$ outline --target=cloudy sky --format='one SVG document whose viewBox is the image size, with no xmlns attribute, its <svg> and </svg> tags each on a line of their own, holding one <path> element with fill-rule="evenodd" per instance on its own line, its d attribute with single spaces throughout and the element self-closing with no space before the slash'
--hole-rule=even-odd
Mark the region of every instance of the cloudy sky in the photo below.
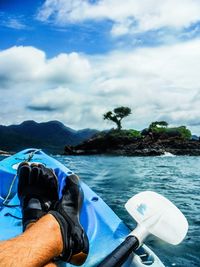
<svg viewBox="0 0 200 267">
<path fill-rule="evenodd" d="M 0 0 L 0 112 L 1 124 L 7 125 L 21 122 L 28 119 L 33 119 L 37 121 L 59 120 L 68 126 L 77 129 L 90 127 L 101 129 L 109 128 L 113 125 L 102 120 L 102 113 L 121 105 L 132 107 L 132 115 L 124 121 L 124 127 L 142 129 L 155 120 L 167 120 L 170 125 L 187 125 L 195 134 L 200 134 L 200 0 L 51 0 Z"/>
</svg>

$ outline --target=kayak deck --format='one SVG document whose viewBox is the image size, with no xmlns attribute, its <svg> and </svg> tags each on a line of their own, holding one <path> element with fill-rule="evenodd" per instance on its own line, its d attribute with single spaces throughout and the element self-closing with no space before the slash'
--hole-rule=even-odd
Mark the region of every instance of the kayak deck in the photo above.
<svg viewBox="0 0 200 267">
<path fill-rule="evenodd" d="M 48 167 L 53 168 L 58 178 L 60 187 L 60 197 L 65 177 L 73 173 L 66 167 L 56 160 L 46 154 L 40 150 L 32 149 L 26 149 L 10 157 L 0 161 L 0 230 L 0 240 L 6 240 L 18 235 L 22 232 L 21 213 L 21 209 L 19 205 L 19 200 L 16 194 L 17 188 L 17 181 L 16 170 L 19 163 L 26 160 L 33 162 L 37 162 L 42 163 Z M 99 196 L 88 187 L 85 183 L 81 182 L 81 186 L 84 193 L 84 201 L 80 219 L 83 226 L 88 236 L 90 243 L 90 251 L 86 263 L 82 266 L 93 267 L 102 261 L 102 259 L 115 249 L 131 231 L 123 222 L 108 206 Z M 159 259 L 147 246 L 144 245 L 130 256 L 123 266 L 126 267 L 146 267 L 144 266 L 160 267 L 164 266 Z M 7 207 L 2 203 L 9 194 L 10 200 Z M 69 264 L 64 264 L 60 266 L 73 266 Z"/>
</svg>

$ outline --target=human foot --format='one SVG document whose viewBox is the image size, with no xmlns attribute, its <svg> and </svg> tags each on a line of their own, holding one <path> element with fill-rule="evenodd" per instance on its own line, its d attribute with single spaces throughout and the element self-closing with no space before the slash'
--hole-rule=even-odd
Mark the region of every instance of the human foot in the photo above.
<svg viewBox="0 0 200 267">
<path fill-rule="evenodd" d="M 52 204 L 58 200 L 58 181 L 56 176 L 53 170 L 48 168 L 41 164 L 34 164 L 34 163 L 30 165 L 26 162 L 22 162 L 19 166 L 17 171 L 18 177 L 18 195 L 22 208 L 22 213 L 23 231 L 25 231 L 26 227 L 30 224 L 35 222 L 49 211 L 49 209 L 52 205 Z"/>
<path fill-rule="evenodd" d="M 83 192 L 80 186 L 78 176 L 74 175 L 70 175 L 70 176 L 66 178 L 66 183 L 62 191 L 62 196 L 61 200 L 57 202 L 53 211 L 52 209 L 49 213 L 55 217 L 58 222 L 60 226 L 63 242 L 63 251 L 59 258 L 59 259 L 70 263 L 76 265 L 82 265 L 85 261 L 88 255 L 89 251 L 89 244 L 87 236 L 83 228 L 80 223 L 79 219 L 80 211 L 82 206 L 83 198 Z"/>
</svg>

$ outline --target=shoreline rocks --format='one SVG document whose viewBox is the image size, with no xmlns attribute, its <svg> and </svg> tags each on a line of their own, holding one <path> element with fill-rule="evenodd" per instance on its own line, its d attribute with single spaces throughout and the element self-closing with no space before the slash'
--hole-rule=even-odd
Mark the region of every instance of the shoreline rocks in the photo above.
<svg viewBox="0 0 200 267">
<path fill-rule="evenodd" d="M 163 139 L 153 139 L 148 136 L 140 138 L 116 137 L 108 134 L 103 136 L 97 136 L 79 145 L 75 146 L 66 146 L 64 155 L 87 155 L 104 154 L 111 155 L 134 156 L 158 156 L 163 155 L 166 153 L 170 153 L 174 155 L 179 155 L 200 156 L 200 140 L 185 140 L 179 137 L 175 137 Z"/>
</svg>

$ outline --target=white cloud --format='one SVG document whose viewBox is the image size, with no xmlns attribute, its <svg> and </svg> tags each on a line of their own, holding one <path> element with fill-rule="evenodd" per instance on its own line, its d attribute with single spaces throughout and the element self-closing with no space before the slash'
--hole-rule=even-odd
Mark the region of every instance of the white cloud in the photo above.
<svg viewBox="0 0 200 267">
<path fill-rule="evenodd" d="M 80 129 L 84 127 L 101 128 L 106 128 L 114 126 L 102 121 L 102 114 L 106 111 L 120 105 L 131 106 L 133 114 L 123 122 L 126 127 L 141 129 L 154 120 L 167 119 L 170 124 L 181 124 L 194 125 L 200 122 L 199 108 L 200 104 L 200 81 L 199 77 L 200 61 L 200 40 L 193 41 L 167 46 L 152 48 L 142 48 L 129 52 L 116 51 L 106 55 L 90 56 L 76 53 L 64 54 L 48 59 L 43 51 L 30 47 L 14 47 L 0 52 L 0 88 L 2 93 L 0 103 L 3 108 L 0 112 L 1 118 L 5 123 L 18 122 L 27 119 L 35 119 L 39 121 L 54 119 L 61 120 L 69 126 Z"/>
<path fill-rule="evenodd" d="M 38 83 L 43 83 L 48 86 L 49 82 L 52 85 L 68 84 L 71 82 L 79 84 L 88 79 L 91 72 L 91 67 L 89 62 L 87 58 L 81 55 L 76 53 L 64 54 L 59 54 L 58 56 L 51 59 L 47 59 L 44 52 L 33 47 L 25 47 L 21 46 L 17 47 L 16 46 L 9 49 L 0 52 L 0 74 L 2 78 L 1 80 L 5 81 L 7 76 L 9 76 L 7 80 L 8 80 L 11 86 L 19 82 L 21 83 L 33 81 L 36 88 Z"/>
<path fill-rule="evenodd" d="M 129 33 L 143 32 L 151 30 L 157 30 L 164 27 L 167 27 L 175 29 L 181 29 L 189 26 L 194 23 L 199 22 L 200 18 L 200 1 L 198 0 L 126 0 L 126 2 L 119 0 L 103 0 L 92 3 L 88 0 L 72 0 L 68 1 L 62 0 L 46 0 L 37 16 L 38 19 L 44 21 L 52 20 L 59 25 L 66 25 L 69 23 L 77 23 L 89 20 L 101 20 L 110 19 L 114 24 L 111 33 L 115 36 L 117 36 Z"/>
<path fill-rule="evenodd" d="M 39 110 L 45 108 L 45 107 L 50 110 L 64 110 L 74 105 L 74 103 L 79 103 L 79 105 L 81 105 L 85 97 L 85 95 L 82 96 L 81 93 L 77 93 L 72 91 L 66 87 L 59 87 L 51 89 L 50 89 L 43 91 L 37 95 L 33 96 L 32 100 L 30 101 L 29 106 L 33 109 Z"/>
<path fill-rule="evenodd" d="M 23 21 L 22 18 L 17 17 L 9 16 L 5 19 L 4 17 L 4 13 L 2 12 L 0 12 L 0 16 L 1 20 L 0 21 L 0 25 L 4 27 L 13 29 L 18 30 L 30 29 L 29 28 Z"/>
<path fill-rule="evenodd" d="M 12 18 L 14 19 L 10 19 L 7 23 L 6 26 L 10 28 L 17 29 L 17 30 L 26 29 L 26 25 L 19 21 L 19 20 Z"/>
</svg>

